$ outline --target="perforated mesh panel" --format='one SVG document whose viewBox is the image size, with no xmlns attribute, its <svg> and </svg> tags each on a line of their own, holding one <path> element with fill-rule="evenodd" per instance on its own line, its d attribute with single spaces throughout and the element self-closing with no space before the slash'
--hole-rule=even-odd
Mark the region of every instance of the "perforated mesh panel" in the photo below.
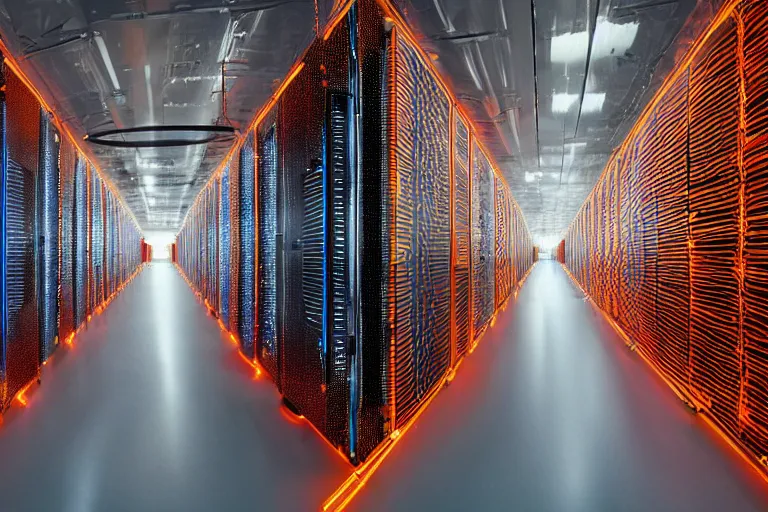
<svg viewBox="0 0 768 512">
<path fill-rule="evenodd" d="M 74 222 L 75 234 L 74 242 L 75 248 L 74 293 L 75 317 L 75 328 L 80 325 L 86 320 L 88 299 L 88 270 L 89 266 L 88 259 L 89 236 L 88 229 L 88 167 L 86 161 L 82 158 L 78 158 L 75 171 L 75 202 L 74 206 L 75 216 Z"/>
<path fill-rule="evenodd" d="M 450 212 L 449 119 L 449 101 L 426 68 L 414 48 L 402 39 L 398 39 L 396 65 L 396 135 L 397 174 L 395 226 L 396 243 L 396 291 L 395 300 L 397 311 L 395 327 L 396 401 L 396 422 L 398 427 L 407 422 L 450 365 Z"/>
<path fill-rule="evenodd" d="M 5 352 L 5 374 L 7 381 L 7 393 L 4 398 L 6 408 L 14 395 L 27 383 L 36 377 L 40 358 L 37 280 L 39 275 L 37 261 L 38 247 L 34 229 L 36 211 L 35 207 L 40 121 L 40 109 L 34 97 L 12 73 L 6 73 L 7 117 L 7 148 L 8 154 L 6 200 L 6 244 L 7 336 Z"/>
<path fill-rule="evenodd" d="M 283 260 L 278 269 L 278 279 L 282 280 L 284 293 L 281 297 L 278 289 L 278 300 L 284 307 L 281 320 L 282 330 L 280 353 L 281 366 L 280 375 L 283 394 L 308 419 L 336 445 L 346 447 L 348 440 L 348 421 L 347 342 L 337 352 L 328 338 L 324 339 L 322 329 L 311 321 L 312 312 L 306 309 L 305 284 L 315 279 L 323 280 L 317 268 L 303 266 L 305 249 L 311 253 L 313 249 L 305 246 L 302 239 L 305 225 L 306 208 L 312 197 L 305 188 L 307 172 L 323 160 L 325 148 L 323 134 L 327 111 L 327 91 L 346 91 L 348 87 L 349 28 L 345 17 L 327 41 L 318 40 L 305 57 L 305 66 L 285 91 L 280 104 L 280 120 L 278 124 L 279 153 L 284 164 L 280 202 L 284 221 Z M 329 171 L 332 157 L 329 152 L 326 166 Z M 323 79 L 327 84 L 327 89 L 323 87 Z"/>
<path fill-rule="evenodd" d="M 494 290 L 495 286 L 494 263 L 494 177 L 491 165 L 487 158 L 477 145 L 473 145 L 472 164 L 472 197 L 471 201 L 472 211 L 472 309 L 474 340 L 478 339 L 485 330 L 494 311 Z"/>
<path fill-rule="evenodd" d="M 218 256 L 219 224 L 218 220 L 219 204 L 219 180 L 214 180 L 210 186 L 210 204 L 208 210 L 208 238 L 207 242 L 208 256 L 208 260 L 209 290 L 208 299 L 214 310 L 218 310 L 219 300 L 219 293 Z"/>
<path fill-rule="evenodd" d="M 7 260 L 6 265 L 8 334 L 6 352 L 6 368 L 8 384 L 8 392 L 5 405 L 28 382 L 36 376 L 39 357 L 38 307 L 35 287 L 36 283 L 35 240 L 34 236 L 35 214 L 35 178 L 31 171 L 25 169 L 13 160 L 9 159 L 7 168 L 6 239 Z"/>
<path fill-rule="evenodd" d="M 359 249 L 361 261 L 362 352 L 361 403 L 358 422 L 356 454 L 359 460 L 365 460 L 368 455 L 393 428 L 391 414 L 391 382 L 389 376 L 390 343 L 389 314 L 389 282 L 391 209 L 389 199 L 389 173 L 388 112 L 392 55 L 388 55 L 392 38 L 385 36 L 381 11 L 374 0 L 359 0 L 358 5 L 358 45 L 359 65 L 361 70 L 362 120 L 361 130 L 362 134 L 362 245 Z"/>
<path fill-rule="evenodd" d="M 98 174 L 92 171 L 90 185 L 90 205 L 91 213 L 90 218 L 91 222 L 90 227 L 91 240 L 90 251 L 90 290 L 89 299 L 90 311 L 92 311 L 104 301 L 104 241 L 103 198 L 102 184 Z"/>
<path fill-rule="evenodd" d="M 239 332 L 240 305 L 239 288 L 239 281 L 241 260 L 240 247 L 240 229 L 241 219 L 239 211 L 240 195 L 240 158 L 236 155 L 231 158 L 229 165 L 229 209 L 230 231 L 230 261 L 229 317 L 228 329 L 235 334 Z"/>
<path fill-rule="evenodd" d="M 454 119 L 455 126 L 453 151 L 452 156 L 454 160 L 454 217 L 455 247 L 454 275 L 455 283 L 455 323 L 456 351 L 457 357 L 463 357 L 470 345 L 470 264 L 471 252 L 470 209 L 469 198 L 470 191 L 469 168 L 469 132 L 467 126 L 460 116 L 456 115 Z"/>
<path fill-rule="evenodd" d="M 229 324 L 230 284 L 229 276 L 230 272 L 231 227 L 230 218 L 230 198 L 229 175 L 229 165 L 226 165 L 222 173 L 220 181 L 219 228 L 218 254 L 220 291 L 219 292 L 220 300 L 219 305 L 221 319 L 225 326 Z"/>
<path fill-rule="evenodd" d="M 279 382 L 277 344 L 277 266 L 278 220 L 277 216 L 278 200 L 278 146 L 276 120 L 278 107 L 274 107 L 272 111 L 258 128 L 258 217 L 258 311 L 258 355 L 261 363 L 277 382 Z"/>
<path fill-rule="evenodd" d="M 510 201 L 508 189 L 502 180 L 497 176 L 494 180 L 495 192 L 495 233 L 495 292 L 496 308 L 501 306 L 509 296 L 512 288 L 512 262 L 510 254 Z"/>
<path fill-rule="evenodd" d="M 255 218 L 256 213 L 255 204 L 256 198 L 254 140 L 254 135 L 250 131 L 240 151 L 240 175 L 239 198 L 240 206 L 239 210 L 240 218 L 240 247 L 239 284 L 240 306 L 238 327 L 239 336 L 243 352 L 250 358 L 254 358 L 255 304 L 255 273 L 256 269 L 255 256 L 256 245 Z"/>
<path fill-rule="evenodd" d="M 59 256 L 59 191 L 58 148 L 55 139 L 55 130 L 45 112 L 41 110 L 40 121 L 39 188 L 40 192 L 39 205 L 39 246 L 42 277 L 40 285 L 42 313 L 41 318 L 41 359 L 46 360 L 53 352 L 56 346 L 58 334 Z"/>
<path fill-rule="evenodd" d="M 64 139 L 61 144 L 59 156 L 60 180 L 60 201 L 61 205 L 60 268 L 61 298 L 60 307 L 59 340 L 65 340 L 75 331 L 75 294 L 74 289 L 75 265 L 75 170 L 77 155 L 75 147 L 68 139 Z"/>
</svg>

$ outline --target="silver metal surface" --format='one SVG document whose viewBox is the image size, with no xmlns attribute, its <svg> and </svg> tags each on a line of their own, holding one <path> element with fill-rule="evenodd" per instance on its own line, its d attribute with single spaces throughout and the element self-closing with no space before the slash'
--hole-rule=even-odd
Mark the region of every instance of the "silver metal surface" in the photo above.
<svg viewBox="0 0 768 512">
<path fill-rule="evenodd" d="M 91 131 L 157 125 L 231 125 L 242 131 L 314 36 L 316 25 L 322 26 L 334 6 L 331 0 L 213 0 L 0 0 L 0 33 L 25 72 L 78 138 Z M 176 231 L 194 197 L 232 145 L 217 143 L 176 148 L 148 149 L 119 149 L 90 146 L 91 156 L 109 174 L 144 229 Z"/>
</svg>

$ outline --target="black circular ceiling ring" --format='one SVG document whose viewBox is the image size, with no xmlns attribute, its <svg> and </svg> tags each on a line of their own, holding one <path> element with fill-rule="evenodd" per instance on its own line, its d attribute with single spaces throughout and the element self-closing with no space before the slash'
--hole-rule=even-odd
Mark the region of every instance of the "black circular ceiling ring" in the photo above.
<svg viewBox="0 0 768 512">
<path fill-rule="evenodd" d="M 91 133 L 84 136 L 85 141 L 99 145 L 122 148 L 149 148 L 176 147 L 205 144 L 213 142 L 232 142 L 237 136 L 234 128 L 229 126 L 209 125 L 156 125 L 118 129 L 114 129 Z M 139 140 L 133 141 L 117 140 L 106 138 L 117 135 L 151 133 L 154 132 L 188 132 L 209 133 L 206 137 L 192 139 L 188 138 L 152 140 Z"/>
</svg>

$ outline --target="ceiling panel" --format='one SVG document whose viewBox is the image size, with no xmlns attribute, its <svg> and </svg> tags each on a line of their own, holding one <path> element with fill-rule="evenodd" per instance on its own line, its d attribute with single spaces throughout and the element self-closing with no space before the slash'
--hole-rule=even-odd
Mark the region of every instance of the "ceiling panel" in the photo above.
<svg viewBox="0 0 768 512">
<path fill-rule="evenodd" d="M 52 107 L 58 112 L 76 137 L 100 130 L 159 125 L 222 125 L 244 129 L 315 35 L 315 27 L 324 24 L 334 5 L 333 0 L 319 1 L 316 8 L 314 0 L 180 0 L 1 0 L 0 5 L 0 31 L 9 49 Z M 232 145 L 229 141 L 174 148 L 117 149 L 87 144 L 91 157 L 107 172 L 145 230 L 177 230 L 189 205 Z M 149 133 L 149 139 L 163 138 L 162 134 Z"/>
<path fill-rule="evenodd" d="M 613 150 L 620 144 L 640 112 L 669 71 L 715 13 L 722 0 L 492 0 L 398 0 L 398 4 L 406 20 L 414 28 L 479 128 L 482 139 L 493 153 L 524 212 L 529 227 L 538 242 L 554 243 L 570 222 L 596 182 Z"/>
</svg>

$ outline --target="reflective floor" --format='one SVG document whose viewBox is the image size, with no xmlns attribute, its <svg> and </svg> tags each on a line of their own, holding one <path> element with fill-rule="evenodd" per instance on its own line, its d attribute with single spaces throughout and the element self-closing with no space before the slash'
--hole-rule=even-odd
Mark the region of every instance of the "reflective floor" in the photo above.
<svg viewBox="0 0 768 512">
<path fill-rule="evenodd" d="M 768 511 L 768 490 L 763 481 L 716 436 L 702 424 L 617 336 L 572 284 L 557 262 L 543 261 L 536 265 L 518 296 L 460 368 L 453 383 L 437 397 L 355 499 L 351 511 L 407 511 L 430 510 L 453 511 L 599 512 Z"/>
<path fill-rule="evenodd" d="M 576 511 L 768 511 L 768 491 L 761 480 L 690 412 L 637 357 L 626 349 L 554 262 L 540 262 L 523 288 L 462 367 L 453 383 L 437 397 L 354 500 L 350 510 L 368 511 L 465 510 Z M 277 391 L 269 382 L 256 379 L 171 265 L 155 264 L 143 271 L 75 341 L 73 349 L 62 348 L 45 368 L 42 387 L 30 390 L 27 408 L 11 408 L 0 431 L 0 511 L 315 511 L 352 469 L 305 424 L 281 413 Z"/>
<path fill-rule="evenodd" d="M 98 512 L 279 511 L 313 511 L 350 471 L 350 467 L 305 423 L 293 424 L 281 414 L 279 394 L 269 381 L 254 381 L 252 371 L 238 356 L 234 345 L 224 339 L 214 318 L 210 318 L 172 265 L 156 263 L 144 270 L 75 340 L 73 349 L 61 348 L 44 370 L 42 386 L 30 392 L 27 409 L 11 408 L 0 431 L 0 512 Z"/>
</svg>

